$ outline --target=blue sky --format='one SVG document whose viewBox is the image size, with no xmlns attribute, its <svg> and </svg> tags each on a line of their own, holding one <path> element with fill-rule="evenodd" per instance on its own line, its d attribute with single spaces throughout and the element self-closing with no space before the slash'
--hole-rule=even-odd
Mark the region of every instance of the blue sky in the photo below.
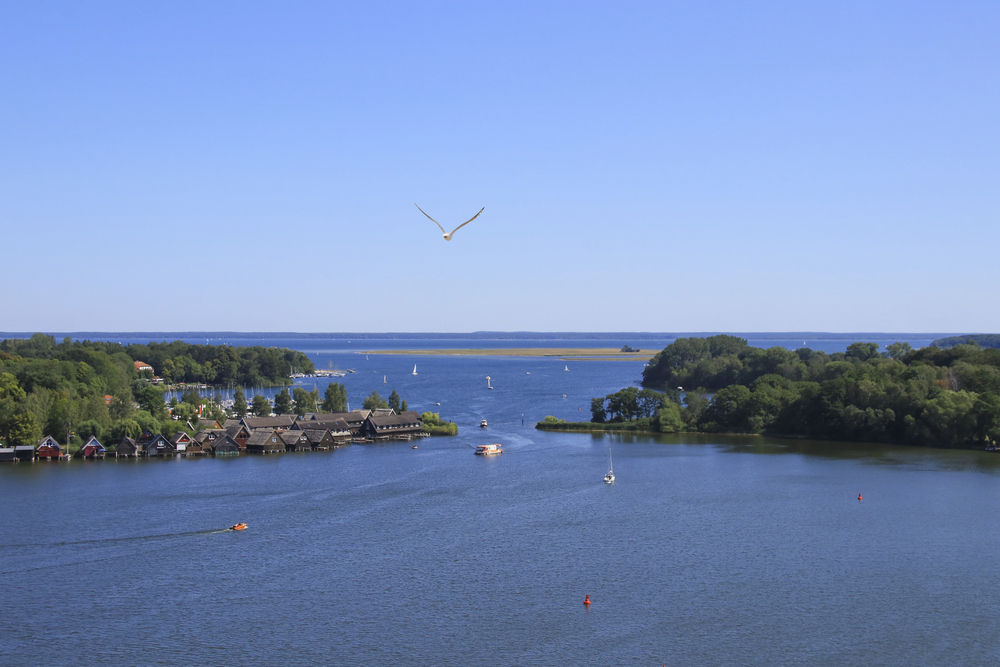
<svg viewBox="0 0 1000 667">
<path fill-rule="evenodd" d="M 584 2 L 237 3 L 5 3 L 0 6 L 0 186 L 0 331 L 474 331 L 1000 331 L 997 262 L 1000 203 L 1000 4 L 993 2 L 688 3 Z M 413 201 L 449 230 L 485 206 L 482 216 L 446 242 Z"/>
</svg>

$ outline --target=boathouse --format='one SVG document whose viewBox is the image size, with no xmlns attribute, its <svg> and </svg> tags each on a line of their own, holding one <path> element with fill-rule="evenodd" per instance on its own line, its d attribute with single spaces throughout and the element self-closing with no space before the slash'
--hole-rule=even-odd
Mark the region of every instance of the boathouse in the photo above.
<svg viewBox="0 0 1000 667">
<path fill-rule="evenodd" d="M 280 439 L 284 442 L 286 451 L 311 451 L 312 447 L 311 443 L 307 435 L 302 430 L 288 430 L 278 434 Z"/>
<path fill-rule="evenodd" d="M 265 454 L 281 452 L 285 452 L 285 443 L 279 438 L 279 434 L 272 429 L 266 428 L 261 428 L 254 431 L 247 442 L 246 449 L 247 453 L 258 453 Z"/>
<path fill-rule="evenodd" d="M 126 436 L 117 446 L 115 452 L 116 457 L 127 458 L 134 458 L 139 456 L 139 448 L 134 440 Z"/>
<path fill-rule="evenodd" d="M 36 450 L 36 456 L 40 459 L 57 459 L 63 454 L 63 448 L 55 439 L 50 436 L 46 436 L 39 441 Z"/>
<path fill-rule="evenodd" d="M 206 440 L 204 446 L 206 451 L 210 451 L 213 455 L 218 457 L 223 456 L 239 456 L 240 452 L 240 446 L 233 438 L 228 435 L 222 435 L 210 441 Z"/>
<path fill-rule="evenodd" d="M 226 432 L 239 446 L 241 450 L 245 450 L 247 441 L 248 441 L 251 435 L 251 431 L 246 426 L 241 423 L 237 423 L 236 425 L 226 427 Z"/>
<path fill-rule="evenodd" d="M 0 447 L 0 462 L 17 462 L 18 460 L 16 457 L 14 447 Z"/>
<path fill-rule="evenodd" d="M 177 453 L 174 445 L 162 435 L 156 435 L 154 438 L 142 446 L 143 455 L 147 457 L 160 457 L 173 456 Z"/>
<path fill-rule="evenodd" d="M 291 428 L 295 421 L 294 415 L 282 415 L 274 417 L 244 417 L 242 423 L 252 432 L 261 429 L 286 430 Z"/>
<path fill-rule="evenodd" d="M 29 445 L 14 446 L 15 452 L 15 457 L 20 461 L 32 461 L 35 457 L 35 447 Z"/>
<path fill-rule="evenodd" d="M 404 413 L 404 415 L 392 416 L 380 416 L 370 415 L 365 422 L 363 432 L 366 438 L 378 440 L 387 440 L 391 439 L 402 440 L 408 440 L 414 437 L 419 437 L 422 432 L 422 422 L 411 415 L 416 413 Z"/>
<path fill-rule="evenodd" d="M 332 435 L 329 429 L 303 429 L 297 432 L 303 433 L 308 439 L 313 450 L 327 450 L 336 446 L 341 443 L 349 441 L 349 434 L 345 440 L 338 441 Z"/>
<path fill-rule="evenodd" d="M 95 436 L 91 436 L 79 451 L 79 455 L 83 458 L 104 458 L 106 454 L 106 448 L 99 442 Z"/>
<path fill-rule="evenodd" d="M 188 447 L 192 442 L 192 438 L 185 432 L 178 430 L 170 440 L 177 452 L 182 455 L 186 453 Z"/>
</svg>

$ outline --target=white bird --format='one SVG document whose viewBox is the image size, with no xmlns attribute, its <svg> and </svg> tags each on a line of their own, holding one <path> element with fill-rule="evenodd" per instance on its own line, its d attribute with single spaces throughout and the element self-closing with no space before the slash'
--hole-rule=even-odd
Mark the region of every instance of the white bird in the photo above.
<svg viewBox="0 0 1000 667">
<path fill-rule="evenodd" d="M 437 221 L 432 218 L 417 205 L 415 204 L 419 211 L 435 223 L 442 231 L 444 240 L 450 241 L 455 232 L 462 227 L 468 224 L 477 218 L 485 208 L 484 206 L 477 214 L 467 221 L 458 226 L 451 233 L 446 233 L 444 229 Z"/>
</svg>

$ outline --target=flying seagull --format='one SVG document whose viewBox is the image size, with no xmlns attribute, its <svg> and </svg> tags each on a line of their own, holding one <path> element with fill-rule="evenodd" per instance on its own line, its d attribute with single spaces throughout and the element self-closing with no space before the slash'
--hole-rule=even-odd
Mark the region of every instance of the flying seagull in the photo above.
<svg viewBox="0 0 1000 667">
<path fill-rule="evenodd" d="M 462 227 L 468 224 L 477 218 L 485 208 L 484 206 L 477 214 L 467 221 L 458 226 L 451 233 L 446 233 L 444 229 L 437 221 L 432 218 L 417 205 L 415 205 L 422 213 L 436 224 L 442 232 L 444 240 L 450 241 L 455 232 Z"/>
</svg>

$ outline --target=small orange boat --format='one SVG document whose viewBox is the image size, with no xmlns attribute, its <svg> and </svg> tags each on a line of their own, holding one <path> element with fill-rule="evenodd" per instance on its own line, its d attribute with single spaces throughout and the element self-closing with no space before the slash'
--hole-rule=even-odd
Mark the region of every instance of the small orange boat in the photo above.
<svg viewBox="0 0 1000 667">
<path fill-rule="evenodd" d="M 228 528 L 230 529 L 228 530 L 240 531 L 244 530 L 248 527 L 246 523 L 238 523 Z"/>
</svg>

